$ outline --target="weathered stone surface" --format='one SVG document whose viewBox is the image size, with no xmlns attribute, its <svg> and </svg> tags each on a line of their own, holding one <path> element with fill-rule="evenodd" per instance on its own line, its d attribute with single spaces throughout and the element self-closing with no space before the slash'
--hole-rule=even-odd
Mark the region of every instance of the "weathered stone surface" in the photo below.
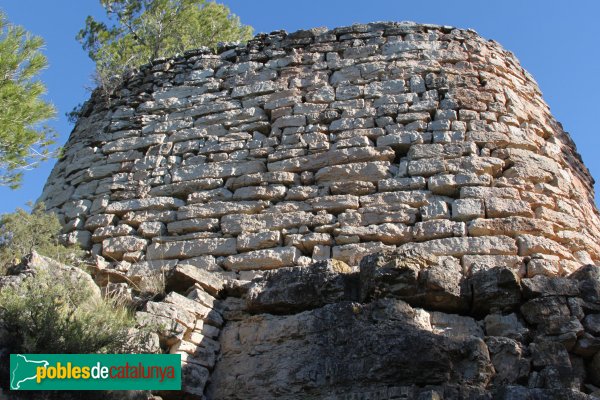
<svg viewBox="0 0 600 400">
<path fill-rule="evenodd" d="M 450 259 L 442 259 L 429 253 L 418 252 L 409 250 L 383 253 L 371 255 L 363 258 L 360 264 L 360 297 L 363 302 L 373 298 L 391 296 L 401 299 L 414 306 L 457 312 L 467 306 L 467 292 L 462 283 L 462 275 L 459 263 Z"/>
<path fill-rule="evenodd" d="M 530 372 L 530 362 L 524 355 L 524 350 L 518 342 L 510 338 L 494 337 L 490 337 L 485 340 L 490 353 L 490 357 L 496 372 L 493 381 L 496 385 L 514 384 L 526 378 Z"/>
<path fill-rule="evenodd" d="M 299 227 L 305 225 L 310 227 L 333 222 L 332 216 L 326 215 L 315 215 L 301 210 L 296 212 L 282 213 L 269 213 L 253 215 L 226 215 L 221 220 L 221 228 L 224 233 L 235 235 L 245 231 L 250 232 L 256 232 L 264 230 L 279 230 Z"/>
<path fill-rule="evenodd" d="M 233 195 L 233 200 L 282 200 L 285 196 L 287 191 L 285 186 L 281 185 L 270 185 L 268 186 L 255 186 L 240 188 L 235 191 Z"/>
<path fill-rule="evenodd" d="M 305 253 L 311 254 L 316 246 L 329 246 L 333 244 L 333 240 L 330 234 L 326 233 L 310 233 L 306 234 L 292 234 L 286 236 L 285 241 L 286 246 L 293 246 Z"/>
<path fill-rule="evenodd" d="M 194 218 L 168 223 L 166 229 L 171 234 L 182 234 L 196 232 L 210 231 L 214 231 L 218 230 L 219 226 L 219 220 L 216 218 Z"/>
<path fill-rule="evenodd" d="M 253 313 L 290 314 L 321 307 L 327 304 L 334 303 L 347 299 L 351 299 L 351 294 L 347 292 L 347 286 L 351 286 L 351 268 L 345 263 L 335 260 L 328 260 L 305 267 L 284 268 L 267 272 L 262 279 L 255 280 L 249 288 L 246 300 L 248 310 Z"/>
<path fill-rule="evenodd" d="M 298 394 L 321 397 L 323 390 L 340 394 L 362 392 L 376 385 L 406 385 L 448 382 L 467 385 L 485 385 L 491 378 L 493 368 L 482 339 L 473 338 L 460 342 L 419 329 L 414 321 L 414 311 L 403 302 L 393 300 L 362 307 L 352 303 L 341 303 L 290 316 L 273 316 L 262 314 L 243 321 L 228 324 L 222 334 L 222 360 L 217 364 L 208 393 L 216 398 L 239 398 L 237 393 L 243 392 L 245 397 L 268 398 L 274 393 L 287 398 L 297 398 Z M 309 377 L 333 365 L 338 366 L 332 370 L 327 380 L 314 380 Z M 377 343 L 384 347 L 380 353 L 374 354 L 372 346 Z M 237 340 L 243 332 L 249 332 L 244 341 Z M 252 359 L 246 356 L 250 348 L 254 349 Z M 350 361 L 357 358 L 367 361 L 361 364 Z M 290 353 L 288 345 L 292 342 L 296 351 Z M 451 368 L 458 364 L 465 365 L 461 369 Z M 237 384 L 229 382 L 235 375 Z"/>
<path fill-rule="evenodd" d="M 502 312 L 511 311 L 521 303 L 521 294 L 519 277 L 513 270 L 505 268 L 493 268 L 474 272 L 469 280 L 472 291 L 473 300 L 472 303 L 472 313 L 479 315 L 483 315 L 497 311 Z"/>
<path fill-rule="evenodd" d="M 437 255 L 449 255 L 457 257 L 469 254 L 496 255 L 509 255 L 516 254 L 517 250 L 516 245 L 514 240 L 505 236 L 494 236 L 492 237 L 456 237 L 432 240 L 421 243 L 409 243 L 402 245 L 402 249 L 428 252 Z"/>
<path fill-rule="evenodd" d="M 262 210 L 268 206 L 264 201 L 241 201 L 237 202 L 215 201 L 207 204 L 194 204 L 186 206 L 180 208 L 177 214 L 178 219 L 183 220 L 193 218 L 215 218 L 230 214 L 254 214 Z"/>
<path fill-rule="evenodd" d="M 380 225 L 358 226 L 345 226 L 334 231 L 334 235 L 356 236 L 365 241 L 377 241 L 389 245 L 395 245 L 409 242 L 412 238 L 412 230 L 404 224 L 386 223 Z"/>
<path fill-rule="evenodd" d="M 264 163 L 260 161 L 250 161 L 246 162 L 224 162 L 202 165 L 193 165 L 175 170 L 173 173 L 173 182 L 189 181 L 189 180 L 213 178 L 225 178 L 234 176 L 238 176 L 249 173 L 262 172 L 266 170 Z"/>
<path fill-rule="evenodd" d="M 244 232 L 237 236 L 237 247 L 238 251 L 246 251 L 269 248 L 278 246 L 281 242 L 281 233 L 277 231 L 263 231 L 265 232 L 249 233 Z"/>
<path fill-rule="evenodd" d="M 517 340 L 522 341 L 529 331 L 519 319 L 516 314 L 512 313 L 507 315 L 498 314 L 497 312 L 486 316 L 484 321 L 485 325 L 485 332 L 487 336 L 505 337 Z"/>
<path fill-rule="evenodd" d="M 378 180 L 389 178 L 391 175 L 389 171 L 390 166 L 390 162 L 363 162 L 322 168 L 316 172 L 315 177 L 316 182 L 320 184 L 324 184 L 332 182 L 357 181 L 377 182 Z"/>
<path fill-rule="evenodd" d="M 182 206 L 185 204 L 182 200 L 170 197 L 153 197 L 155 198 L 126 200 L 109 204 L 106 208 L 106 212 L 121 215 L 131 211 L 154 210 L 159 210 L 174 209 Z"/>
<path fill-rule="evenodd" d="M 339 246 L 334 246 L 332 249 L 332 257 L 333 259 L 342 261 L 350 265 L 354 266 L 359 264 L 361 259 L 366 255 L 387 250 L 392 250 L 396 247 L 378 243 L 380 242 L 369 242 L 365 243 L 350 244 Z"/>
<path fill-rule="evenodd" d="M 227 257 L 224 262 L 224 267 L 230 270 L 253 270 L 257 269 L 264 270 L 285 267 L 293 266 L 301 255 L 300 251 L 294 247 L 279 247 L 279 248 L 256 250 Z"/>
<path fill-rule="evenodd" d="M 141 238 L 130 236 L 120 236 L 122 237 L 117 237 L 105 239 L 102 243 L 103 253 L 104 256 L 117 260 L 121 259 L 125 253 L 140 251 L 145 249 L 147 245 L 147 241 Z"/>
<path fill-rule="evenodd" d="M 224 287 L 224 281 L 216 275 L 189 264 L 179 264 L 170 271 L 166 282 L 167 288 L 176 291 L 187 290 L 195 284 L 199 284 L 202 288 L 212 295 L 216 297 Z"/>
<path fill-rule="evenodd" d="M 474 219 L 481 218 L 485 217 L 485 210 L 484 201 L 477 199 L 456 199 L 452 204 L 452 219 L 460 221 L 466 221 Z"/>
<path fill-rule="evenodd" d="M 160 243 L 155 243 L 148 246 L 147 253 L 148 260 L 171 259 L 185 259 L 205 255 L 225 256 L 236 253 L 236 238 L 212 238 L 210 239 L 200 239 L 174 242 Z"/>
<path fill-rule="evenodd" d="M 164 275 L 165 287 L 148 307 L 155 313 L 138 312 L 139 324 L 157 323 L 161 350 L 182 355 L 184 392 L 172 396 L 203 398 L 365 399 L 586 398 L 581 390 L 593 393 L 599 336 L 593 315 L 600 313 L 600 281 L 596 265 L 600 264 L 600 220 L 593 200 L 593 182 L 568 135 L 552 117 L 536 85 L 511 53 L 467 30 L 410 23 L 372 23 L 333 29 L 319 28 L 288 34 L 281 31 L 261 35 L 244 45 L 219 47 L 215 55 L 206 48 L 150 63 L 126 78 L 110 100 L 91 97 L 40 197 L 62 222 L 61 243 L 80 245 L 110 259 L 96 262 L 96 279 L 106 293 L 116 283 L 137 303 L 139 290 Z M 347 261 L 355 273 L 310 272 L 313 260 Z M 395 256 L 379 255 L 377 268 L 356 269 L 364 255 L 395 250 Z M 437 258 L 431 265 L 411 269 L 407 253 Z M 0 286 L 19 284 L 23 274 L 0 279 Z M 173 307 L 193 310 L 191 321 Z M 248 312 L 249 293 L 255 301 L 254 315 Z M 220 335 L 220 325 L 233 332 Z M 420 307 L 413 310 L 398 298 Z M 363 299 L 359 287 L 370 288 Z M 288 316 L 267 316 L 270 311 Z"/>
<path fill-rule="evenodd" d="M 331 150 L 327 152 L 314 155 L 274 162 L 268 164 L 269 171 L 284 171 L 291 172 L 316 171 L 322 168 L 330 166 L 366 161 L 392 161 L 395 155 L 391 149 L 385 147 L 377 148 L 366 147 L 364 148 L 354 148 L 335 150 Z"/>
</svg>

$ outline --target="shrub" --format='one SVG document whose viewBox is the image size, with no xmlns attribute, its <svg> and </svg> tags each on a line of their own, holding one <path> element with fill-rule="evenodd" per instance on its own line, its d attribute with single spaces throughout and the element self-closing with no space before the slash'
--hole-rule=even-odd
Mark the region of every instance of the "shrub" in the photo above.
<svg viewBox="0 0 600 400">
<path fill-rule="evenodd" d="M 113 353 L 125 352 L 136 347 L 145 340 L 145 332 L 134 330 L 135 320 L 127 309 L 101 297 L 90 283 L 71 275 L 67 277 L 65 271 L 53 271 L 37 269 L 17 285 L 3 287 L 0 291 L 0 349 L 5 348 L 0 358 L 0 374 L 2 378 L 1 386 L 7 387 L 8 367 L 8 354 L 13 353 Z M 38 399 L 79 399 L 84 396 L 89 399 L 148 399 L 148 392 L 128 392 L 40 392 Z M 11 393 L 15 399 L 30 398 L 16 393 Z"/>
<path fill-rule="evenodd" d="M 11 341 L 8 346 L 12 352 L 31 353 L 80 353 L 113 352 L 121 351 L 130 338 L 130 329 L 136 324 L 128 311 L 122 307 L 116 307 L 109 301 L 104 300 L 88 286 L 82 285 L 77 280 L 57 279 L 45 271 L 40 271 L 24 280 L 21 284 L 13 287 L 7 287 L 0 291 L 0 323 L 9 334 Z"/>
<path fill-rule="evenodd" d="M 6 266 L 15 262 L 35 250 L 39 253 L 59 261 L 64 261 L 81 257 L 83 252 L 79 249 L 73 247 L 67 248 L 59 243 L 59 235 L 62 227 L 56 215 L 45 211 L 44 203 L 38 203 L 33 208 L 31 214 L 22 209 L 18 209 L 13 213 L 5 214 L 0 217 L 0 273 L 3 273 Z"/>
</svg>

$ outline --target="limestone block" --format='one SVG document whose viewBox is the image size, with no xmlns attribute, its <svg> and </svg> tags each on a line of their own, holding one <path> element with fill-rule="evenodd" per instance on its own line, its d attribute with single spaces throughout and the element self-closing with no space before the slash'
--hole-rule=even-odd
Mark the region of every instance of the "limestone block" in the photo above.
<svg viewBox="0 0 600 400">
<path fill-rule="evenodd" d="M 420 190 L 425 189 L 427 183 L 424 177 L 406 177 L 402 178 L 395 178 L 383 179 L 378 182 L 378 190 L 382 192 L 392 191 L 407 190 Z"/>
<path fill-rule="evenodd" d="M 471 336 L 478 337 L 483 339 L 484 335 L 482 328 L 473 318 L 469 317 L 445 313 L 437 311 L 430 312 L 430 323 L 432 328 L 432 332 L 436 334 L 458 339 L 463 339 Z"/>
<path fill-rule="evenodd" d="M 301 211 L 285 213 L 269 213 L 250 215 L 238 214 L 226 215 L 221 218 L 221 229 L 223 233 L 237 235 L 244 231 L 251 232 L 257 232 L 265 230 L 278 230 L 296 228 L 305 225 L 309 227 L 328 224 L 334 222 L 334 216 L 327 214 L 314 215 L 312 213 Z"/>
<path fill-rule="evenodd" d="M 138 311 L 135 315 L 137 324 L 141 327 L 147 327 L 156 330 L 160 337 L 168 344 L 174 344 L 183 339 L 184 335 L 188 331 L 188 327 L 181 323 L 171 316 L 163 316 L 143 311 Z"/>
<path fill-rule="evenodd" d="M 518 235 L 517 242 L 519 249 L 519 255 L 523 256 L 527 256 L 539 253 L 542 254 L 553 254 L 558 255 L 563 258 L 572 258 L 571 254 L 568 250 L 558 243 L 548 238 L 526 234 Z"/>
<path fill-rule="evenodd" d="M 381 242 L 388 245 L 396 245 L 409 242 L 413 237 L 411 228 L 403 224 L 393 223 L 385 223 L 380 225 L 358 226 L 345 226 L 334 230 L 334 234 L 338 236 L 342 235 L 347 236 L 358 236 L 362 241 L 371 242 Z"/>
<path fill-rule="evenodd" d="M 453 201 L 452 206 L 452 219 L 459 221 L 467 221 L 479 218 L 485 218 L 485 208 L 484 201 L 479 199 L 472 199 L 457 199 Z"/>
<path fill-rule="evenodd" d="M 381 161 L 377 162 L 368 162 L 347 164 L 322 168 L 317 171 L 315 175 L 315 179 L 318 184 L 325 184 L 333 182 L 348 181 L 355 181 L 376 182 L 390 177 L 390 163 L 385 161 Z"/>
<path fill-rule="evenodd" d="M 515 199 L 519 200 L 521 198 L 518 190 L 514 188 L 508 187 L 481 187 L 475 186 L 473 187 L 464 187 L 460 189 L 460 198 L 463 199 L 470 198 L 485 199 L 494 198 Z"/>
<path fill-rule="evenodd" d="M 278 231 L 262 231 L 264 232 L 249 233 L 243 232 L 237 236 L 237 250 L 241 252 L 246 251 L 264 249 L 274 247 L 281 245 L 281 233 Z"/>
<path fill-rule="evenodd" d="M 106 208 L 106 213 L 121 215 L 131 211 L 156 210 L 167 210 L 177 208 L 185 205 L 185 202 L 179 199 L 170 197 L 156 197 L 152 198 L 127 200 L 110 203 Z"/>
<path fill-rule="evenodd" d="M 250 186 L 257 186 L 265 183 L 270 184 L 293 185 L 297 179 L 297 175 L 289 172 L 275 171 L 276 172 L 253 173 L 245 174 L 240 176 L 229 178 L 226 183 L 227 188 L 234 191 L 240 188 Z"/>
<path fill-rule="evenodd" d="M 218 162 L 188 166 L 175 169 L 172 174 L 172 182 L 178 182 L 211 178 L 225 178 L 252 173 L 263 172 L 266 170 L 265 164 L 261 161 L 247 161 L 243 162 Z"/>
<path fill-rule="evenodd" d="M 420 206 L 420 211 L 421 217 L 423 221 L 427 221 L 437 219 L 447 219 L 449 216 L 449 209 L 447 201 L 434 200 L 421 207 Z"/>
<path fill-rule="evenodd" d="M 122 222 L 134 227 L 139 227 L 140 223 L 147 222 L 158 221 L 166 223 L 171 222 L 176 220 L 177 213 L 174 211 L 154 211 L 128 212 L 122 216 Z"/>
<path fill-rule="evenodd" d="M 206 255 L 225 256 L 237 253 L 236 246 L 236 238 L 210 238 L 208 239 L 200 239 L 161 243 L 154 243 L 147 247 L 147 260 L 175 259 L 186 259 L 198 256 Z"/>
<path fill-rule="evenodd" d="M 461 173 L 456 175 L 446 174 L 433 176 L 428 179 L 428 188 L 432 193 L 441 195 L 454 196 L 457 194 L 461 187 L 466 186 L 489 186 L 492 181 L 492 177 L 487 174 L 478 175 L 473 173 Z"/>
<path fill-rule="evenodd" d="M 425 143 L 431 141 L 432 134 L 428 132 L 421 132 L 408 130 L 404 130 L 404 128 L 397 128 L 393 125 L 386 127 L 387 134 L 377 138 L 377 147 L 383 147 L 388 146 L 396 150 L 405 152 L 414 144 Z M 420 119 L 420 118 L 425 119 L 429 118 L 428 114 L 418 115 L 412 114 L 405 114 L 403 118 L 410 122 Z"/>
<path fill-rule="evenodd" d="M 497 198 L 487 198 L 485 202 L 487 217 L 490 218 L 497 218 L 513 216 L 532 217 L 533 213 L 530 206 L 527 202 L 520 200 Z"/>
<path fill-rule="evenodd" d="M 357 148 L 333 149 L 326 152 L 302 157 L 273 162 L 268 164 L 268 171 L 284 171 L 291 172 L 316 171 L 324 167 L 352 163 L 350 162 L 393 161 L 395 154 L 390 148 L 384 147 L 378 148 L 362 147 Z"/>
<path fill-rule="evenodd" d="M 231 98 L 237 98 L 244 97 L 252 95 L 256 95 L 270 93 L 274 92 L 277 88 L 276 84 L 271 81 L 261 81 L 250 85 L 242 86 L 238 86 L 234 88 L 231 94 Z"/>
<path fill-rule="evenodd" d="M 527 264 L 527 277 L 531 278 L 538 275 L 542 275 L 550 277 L 558 276 L 561 272 L 561 268 L 558 259 L 550 259 L 532 258 Z"/>
<path fill-rule="evenodd" d="M 468 229 L 469 235 L 474 236 L 501 235 L 513 236 L 525 234 L 542 235 L 554 236 L 554 232 L 552 224 L 546 221 L 531 218 L 519 217 L 512 217 L 488 219 L 479 218 L 468 222 Z"/>
<path fill-rule="evenodd" d="M 306 234 L 296 234 L 286 235 L 285 240 L 285 246 L 293 246 L 297 248 L 305 254 L 312 254 L 315 246 L 329 246 L 333 244 L 333 241 L 331 235 L 327 233 L 310 233 Z"/>
<path fill-rule="evenodd" d="M 122 236 L 135 235 L 136 231 L 133 227 L 125 224 L 121 224 L 116 226 L 108 226 L 99 228 L 95 230 L 92 235 L 92 242 L 96 243 L 101 242 L 105 239 L 115 237 Z"/>
<path fill-rule="evenodd" d="M 213 296 L 218 296 L 220 292 L 224 287 L 225 283 L 217 274 L 211 273 L 202 268 L 186 263 L 180 263 L 168 272 L 166 284 L 168 288 L 178 291 L 185 291 L 198 285 L 209 294 Z M 195 297 L 192 290 L 190 293 L 190 298 L 203 304 L 208 307 L 212 306 L 203 298 L 199 298 L 197 295 Z M 219 316 L 217 312 L 214 316 L 211 312 L 210 316 L 218 322 Z M 216 326 L 221 326 L 217 324 Z"/>
<path fill-rule="evenodd" d="M 359 199 L 357 196 L 349 195 L 333 195 L 327 196 L 318 197 L 311 199 L 307 200 L 307 203 L 311 205 L 314 210 L 317 211 L 324 210 L 331 213 L 336 214 L 349 209 L 355 209 L 359 208 Z"/>
<path fill-rule="evenodd" d="M 332 182 L 329 188 L 332 195 L 342 195 L 346 194 L 360 196 L 375 193 L 377 190 L 375 183 L 364 181 L 347 181 L 345 182 Z"/>
<path fill-rule="evenodd" d="M 235 202 L 223 201 L 214 201 L 207 204 L 193 204 L 180 207 L 177 213 L 177 218 L 180 220 L 195 218 L 215 218 L 230 214 L 254 214 L 268 207 L 268 203 L 263 201 L 239 201 Z"/>
<path fill-rule="evenodd" d="M 215 218 L 192 218 L 168 223 L 166 229 L 171 234 L 183 234 L 195 232 L 199 232 L 214 231 L 218 230 L 219 226 L 219 219 Z"/>
<path fill-rule="evenodd" d="M 182 308 L 176 305 L 172 304 L 168 304 L 163 302 L 158 302 L 150 301 L 145 304 L 144 309 L 145 312 L 155 315 L 160 317 L 171 318 L 175 320 L 183 325 L 189 329 L 194 327 L 195 317 L 193 313 L 189 312 Z"/>
<path fill-rule="evenodd" d="M 162 143 L 165 139 L 167 135 L 161 134 L 150 134 L 139 137 L 135 137 L 119 139 L 114 141 L 107 144 L 102 147 L 102 152 L 106 154 L 111 153 L 122 151 L 134 150 L 148 147 L 154 145 Z"/>
<path fill-rule="evenodd" d="M 87 218 L 84 226 L 86 230 L 92 231 L 100 227 L 106 227 L 104 226 L 114 225 L 118 219 L 115 215 L 111 214 L 97 214 Z"/>
<path fill-rule="evenodd" d="M 524 277 L 526 273 L 523 257 L 507 255 L 463 255 L 462 260 L 463 270 L 468 277 L 474 272 L 482 270 L 501 267 L 502 268 L 506 268 L 514 270 L 520 277 Z"/>
<path fill-rule="evenodd" d="M 122 236 L 118 237 L 112 237 L 102 240 L 102 254 L 107 257 L 117 260 L 121 259 L 125 253 L 139 251 L 146 249 L 147 241 L 144 239 L 132 236 Z"/>
<path fill-rule="evenodd" d="M 236 189 L 233 195 L 233 200 L 266 200 L 275 201 L 280 200 L 284 198 L 287 190 L 285 186 L 281 185 L 269 185 L 267 186 L 257 186 L 245 187 Z"/>
<path fill-rule="evenodd" d="M 516 255 L 517 249 L 515 240 L 506 236 L 485 236 L 481 237 L 458 237 L 438 239 L 420 243 L 407 243 L 401 246 L 401 249 L 427 252 L 437 255 L 450 255 L 456 257 L 460 257 L 469 254 L 494 255 Z"/>
<path fill-rule="evenodd" d="M 355 266 L 359 264 L 361 259 L 366 255 L 381 251 L 391 250 L 395 249 L 395 246 L 391 246 L 376 242 L 369 242 L 365 243 L 347 244 L 344 245 L 332 247 L 332 258 L 336 260 L 342 261 L 352 266 Z"/>
<path fill-rule="evenodd" d="M 252 270 L 256 269 L 263 270 L 294 266 L 301 255 L 300 251 L 295 247 L 277 247 L 279 248 L 257 250 L 227 257 L 223 264 L 226 269 L 233 270 Z"/>
<path fill-rule="evenodd" d="M 210 308 L 205 306 L 198 302 L 188 298 L 175 292 L 170 292 L 166 297 L 163 302 L 170 304 L 195 315 L 197 319 L 198 318 L 204 320 L 210 319 L 209 314 L 216 312 Z"/>
<path fill-rule="evenodd" d="M 297 187 L 293 187 L 288 190 L 285 200 L 296 201 L 301 201 L 316 197 L 318 196 L 319 192 L 319 188 L 316 186 L 299 186 Z"/>
<path fill-rule="evenodd" d="M 415 241 L 420 241 L 457 236 L 457 237 L 466 236 L 466 225 L 462 222 L 456 222 L 440 219 L 438 220 L 432 220 L 424 222 L 420 222 L 416 223 L 413 229 L 413 237 Z"/>
<path fill-rule="evenodd" d="M 233 197 L 233 193 L 227 189 L 221 187 L 215 189 L 199 191 L 199 192 L 190 193 L 187 198 L 187 204 L 206 203 L 214 201 L 222 201 L 231 200 Z"/>
<path fill-rule="evenodd" d="M 328 260 L 305 267 L 282 268 L 267 272 L 262 279 L 253 281 L 248 291 L 246 302 L 247 309 L 254 313 L 281 313 L 298 312 L 316 308 L 332 302 L 341 301 L 346 298 L 346 287 L 348 279 L 345 274 L 352 272 L 351 268 L 343 262 L 335 260 Z"/>
<path fill-rule="evenodd" d="M 487 336 L 495 336 L 511 338 L 517 340 L 521 340 L 527 335 L 529 331 L 515 313 L 504 315 L 495 313 L 487 315 L 484 320 L 485 328 L 485 332 Z"/>
<path fill-rule="evenodd" d="M 440 174 L 446 172 L 446 162 L 442 159 L 422 159 L 408 162 L 408 171 L 409 175 L 414 176 L 419 176 L 428 177 L 433 175 Z"/>
<path fill-rule="evenodd" d="M 65 210 L 65 216 L 69 219 L 73 219 L 79 216 L 86 215 L 88 212 L 92 204 L 92 202 L 88 200 L 80 200 L 75 202 L 65 204 L 63 207 Z"/>
<path fill-rule="evenodd" d="M 154 187 L 150 191 L 151 196 L 186 196 L 202 190 L 207 190 L 217 188 L 223 185 L 223 180 L 219 178 L 206 178 L 204 179 L 192 180 L 174 183 L 166 184 Z"/>
<path fill-rule="evenodd" d="M 512 384 L 527 377 L 530 372 L 530 361 L 525 357 L 526 352 L 522 345 L 513 339 L 501 337 L 491 337 L 486 339 L 486 343 L 488 347 L 493 365 L 496 372 L 493 381 L 500 385 Z"/>
<path fill-rule="evenodd" d="M 359 197 L 361 206 L 369 206 L 395 204 L 404 204 L 413 207 L 419 207 L 428 204 L 432 196 L 430 192 L 426 191 L 417 190 L 413 191 L 391 192 L 373 194 Z"/>
<path fill-rule="evenodd" d="M 138 229 L 138 233 L 142 236 L 146 238 L 150 238 L 162 235 L 166 230 L 165 224 L 161 222 L 155 221 L 153 222 L 144 222 L 139 225 Z"/>
</svg>

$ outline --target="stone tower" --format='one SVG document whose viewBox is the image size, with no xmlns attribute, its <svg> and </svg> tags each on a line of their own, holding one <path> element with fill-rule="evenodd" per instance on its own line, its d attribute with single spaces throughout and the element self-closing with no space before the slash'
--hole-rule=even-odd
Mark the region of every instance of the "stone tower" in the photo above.
<svg viewBox="0 0 600 400">
<path fill-rule="evenodd" d="M 40 198 L 63 219 L 65 242 L 80 244 L 106 260 L 95 276 L 100 285 L 120 285 L 134 292 L 160 274 L 166 277 L 166 298 L 149 302 L 137 313 L 140 324 L 153 319 L 169 325 L 159 333 L 162 350 L 182 353 L 185 393 L 192 398 L 229 399 L 269 398 L 370 399 L 405 398 L 530 398 L 509 396 L 579 396 L 600 383 L 594 356 L 600 347 L 600 325 L 595 266 L 600 260 L 600 219 L 593 200 L 593 181 L 568 135 L 551 115 L 534 80 L 508 51 L 468 30 L 409 23 L 376 23 L 338 28 L 259 35 L 245 46 L 195 50 L 173 58 L 156 60 L 125 80 L 109 98 L 97 91 L 88 102 Z"/>
</svg>

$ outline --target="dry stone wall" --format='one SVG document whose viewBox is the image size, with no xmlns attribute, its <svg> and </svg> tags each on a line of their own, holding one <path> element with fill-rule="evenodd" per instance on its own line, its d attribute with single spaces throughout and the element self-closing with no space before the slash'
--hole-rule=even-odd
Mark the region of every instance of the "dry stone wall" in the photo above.
<svg viewBox="0 0 600 400">
<path fill-rule="evenodd" d="M 161 323 L 161 347 L 184 355 L 184 390 L 192 396 L 214 398 L 300 398 L 308 386 L 313 398 L 341 398 L 352 393 L 377 399 L 409 391 L 419 398 L 425 384 L 446 382 L 448 393 L 485 393 L 494 373 L 489 355 L 523 350 L 514 343 L 484 343 L 483 318 L 516 309 L 522 298 L 521 279 L 558 279 L 600 259 L 600 219 L 593 200 L 593 182 L 567 133 L 552 117 L 535 82 L 510 52 L 468 30 L 409 23 L 377 23 L 339 28 L 259 35 L 246 45 L 221 48 L 216 54 L 204 48 L 174 58 L 157 60 L 127 78 L 109 99 L 96 92 L 86 106 L 40 198 L 63 219 L 65 243 L 78 243 L 100 257 L 96 281 L 115 290 L 151 285 L 157 275 L 167 274 L 167 297 L 147 303 L 138 314 L 139 324 Z M 372 350 L 369 342 L 381 342 L 393 333 L 408 332 L 398 345 L 423 350 L 424 369 L 442 353 L 446 362 L 425 378 L 411 377 L 402 367 L 387 369 L 400 355 L 389 346 Z M 337 367 L 353 362 L 345 356 L 350 350 L 393 352 L 379 360 L 379 382 L 365 365 L 352 371 Z M 367 260 L 357 270 L 363 256 L 379 252 L 395 255 L 395 273 L 382 272 Z M 334 334 L 319 342 L 327 328 L 322 321 L 341 327 L 340 334 L 357 335 L 355 342 L 340 344 Z M 328 383 L 339 385 L 340 397 L 327 397 Z M 391 290 L 382 276 L 393 280 L 398 268 L 404 272 Z M 322 365 L 307 370 L 302 365 L 323 355 Z M 346 372 L 362 381 L 356 387 L 346 384 Z M 580 292 L 558 293 L 564 303 Z M 389 386 L 397 374 L 404 377 L 397 389 Z M 523 382 L 530 369 L 506 382 Z M 450 364 L 462 370 L 451 376 L 444 374 Z M 565 311 L 569 318 L 581 320 L 586 314 Z M 515 290 L 489 289 L 509 282 Z M 244 384 L 231 380 L 232 371 L 246 380 Z M 553 381 L 548 374 L 531 387 Z M 448 330 L 458 329 L 460 334 L 445 338 Z M 426 345 L 437 337 L 439 350 Z M 353 322 L 350 316 L 361 314 L 366 319 Z M 288 360 L 282 369 L 275 359 Z M 380 318 L 392 321 L 377 325 Z"/>
<path fill-rule="evenodd" d="M 88 104 L 46 186 L 41 199 L 64 217 L 66 238 L 108 258 L 134 263 L 201 258 L 227 271 L 253 271 L 298 265 L 334 257 L 355 266 L 364 254 L 396 247 L 416 247 L 459 258 L 465 270 L 484 259 L 525 269 L 523 259 L 534 259 L 530 273 L 567 271 L 600 258 L 598 214 L 593 202 L 592 181 L 569 139 L 550 114 L 535 83 L 509 52 L 469 31 L 441 27 L 390 23 L 257 36 L 245 46 L 223 50 L 218 54 L 198 50 L 177 58 L 156 61 L 128 79 L 107 106 L 97 95 Z"/>
</svg>

